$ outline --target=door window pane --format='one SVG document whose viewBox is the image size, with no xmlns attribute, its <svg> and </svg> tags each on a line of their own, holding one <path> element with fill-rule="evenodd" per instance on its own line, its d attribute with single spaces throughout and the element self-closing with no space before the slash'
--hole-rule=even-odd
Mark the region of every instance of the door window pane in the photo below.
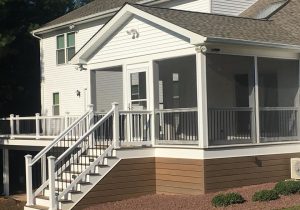
<svg viewBox="0 0 300 210">
<path fill-rule="evenodd" d="M 140 72 L 136 73 L 132 73 L 130 76 L 131 84 L 131 100 L 132 100 L 146 99 L 146 72 Z"/>
</svg>

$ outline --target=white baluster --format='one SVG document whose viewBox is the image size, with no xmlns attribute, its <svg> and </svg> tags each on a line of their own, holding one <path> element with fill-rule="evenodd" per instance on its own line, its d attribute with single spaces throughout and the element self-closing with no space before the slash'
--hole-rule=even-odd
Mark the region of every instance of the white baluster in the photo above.
<svg viewBox="0 0 300 210">
<path fill-rule="evenodd" d="M 20 134 L 20 126 L 19 121 L 20 123 L 19 119 L 19 115 L 16 115 L 16 134 Z"/>
<path fill-rule="evenodd" d="M 38 113 L 36 113 L 35 116 L 36 131 L 36 139 L 39 139 L 40 137 L 40 126 L 39 122 L 40 114 Z"/>
</svg>

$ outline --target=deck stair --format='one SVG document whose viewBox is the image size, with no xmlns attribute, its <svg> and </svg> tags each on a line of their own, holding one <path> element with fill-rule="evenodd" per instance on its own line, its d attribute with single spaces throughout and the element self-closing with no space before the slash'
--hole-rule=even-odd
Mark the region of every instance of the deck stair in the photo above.
<svg viewBox="0 0 300 210">
<path fill-rule="evenodd" d="M 95 119 L 92 111 L 87 113 L 62 133 L 68 134 L 82 122 L 88 122 L 80 126 L 80 130 L 84 130 L 76 141 L 64 148 L 61 142 L 65 139 L 70 139 L 63 135 L 54 140 L 54 143 L 40 152 L 37 156 L 31 159 L 31 156 L 26 156 L 26 173 L 27 195 L 27 202 L 24 210 L 49 209 L 54 210 L 59 209 L 66 210 L 71 209 L 100 181 L 105 177 L 120 160 L 116 155 L 116 149 L 118 146 L 118 138 L 117 140 L 118 132 L 118 125 L 113 123 L 118 123 L 117 105 L 115 103 L 112 109 L 106 114 Z M 33 192 L 32 179 L 32 167 L 39 161 L 45 165 L 42 168 L 42 185 Z M 59 151 L 58 153 L 49 152 L 54 148 Z M 47 157 L 48 164 L 44 164 Z"/>
</svg>

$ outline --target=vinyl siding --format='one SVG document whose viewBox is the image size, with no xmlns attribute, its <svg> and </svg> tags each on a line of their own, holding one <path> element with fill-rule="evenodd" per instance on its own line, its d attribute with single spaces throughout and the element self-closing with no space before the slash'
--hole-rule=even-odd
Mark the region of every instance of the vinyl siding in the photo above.
<svg viewBox="0 0 300 210">
<path fill-rule="evenodd" d="M 174 9 L 189 11 L 200 12 L 204 12 L 209 13 L 210 11 L 210 1 L 208 0 L 179 0 L 181 1 L 176 1 L 170 2 L 160 5 L 160 7 L 162 7 Z"/>
<path fill-rule="evenodd" d="M 237 16 L 238 15 L 244 11 L 257 1 L 258 0 L 212 0 L 212 13 L 222 14 L 229 15 Z"/>
<path fill-rule="evenodd" d="M 185 38 L 178 34 L 176 34 L 162 27 L 148 21 L 142 18 L 135 16 L 117 32 L 115 36 L 110 39 L 91 59 L 88 63 L 97 63 L 117 60 L 136 57 L 146 55 L 170 51 L 192 47 Z M 133 29 L 137 29 L 139 33 L 139 37 L 136 39 L 132 39 L 132 36 L 127 34 L 127 32 Z"/>
<path fill-rule="evenodd" d="M 94 87 L 92 91 L 93 104 L 95 105 L 95 110 L 101 112 L 110 111 L 112 102 L 118 102 L 120 106 L 119 107 L 122 111 L 123 107 L 123 77 L 122 68 L 120 67 L 118 68 L 99 70 L 93 71 L 91 77 L 92 75 L 92 81 L 94 82 L 93 87 Z"/>
<path fill-rule="evenodd" d="M 85 105 L 88 105 L 89 91 L 90 91 L 88 86 L 89 82 L 88 71 L 81 71 L 76 70 L 74 66 L 65 64 L 66 65 L 56 65 L 56 35 L 52 35 L 44 38 L 41 42 L 41 68 L 43 72 L 42 91 L 41 89 L 42 99 L 42 114 L 50 116 L 53 115 L 52 106 L 53 101 L 52 96 L 54 92 L 58 92 L 60 95 L 60 114 L 63 115 L 68 112 L 72 115 L 78 115 L 82 114 L 85 110 Z M 104 23 L 100 23 L 99 25 L 95 24 L 91 26 L 90 24 L 86 26 L 82 26 L 82 28 L 76 29 L 75 42 L 75 46 L 77 52 Z M 76 96 L 76 92 L 78 89 L 81 93 L 80 97 Z"/>
</svg>

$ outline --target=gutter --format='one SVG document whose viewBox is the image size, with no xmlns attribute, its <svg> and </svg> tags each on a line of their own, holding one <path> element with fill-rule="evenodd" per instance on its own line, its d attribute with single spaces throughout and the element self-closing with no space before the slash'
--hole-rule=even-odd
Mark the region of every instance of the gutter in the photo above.
<svg viewBox="0 0 300 210">
<path fill-rule="evenodd" d="M 113 16 L 121 7 L 118 7 L 116 8 L 104 11 L 76 19 L 58 24 L 52 25 L 53 26 L 44 27 L 35 30 L 31 32 L 32 35 L 37 38 L 35 34 L 40 34 L 49 32 L 60 29 L 72 24 L 80 24 L 89 22 Z M 168 2 L 173 0 L 143 0 L 136 3 L 141 4 L 153 5 Z"/>
<path fill-rule="evenodd" d="M 206 41 L 206 43 L 211 43 L 209 42 L 215 43 L 234 44 L 238 44 L 256 46 L 269 47 L 281 49 L 285 49 L 296 50 L 300 51 L 300 45 L 294 45 L 278 43 L 274 43 L 257 41 L 253 41 L 238 39 L 234 39 L 218 37 L 208 37 Z"/>
</svg>

